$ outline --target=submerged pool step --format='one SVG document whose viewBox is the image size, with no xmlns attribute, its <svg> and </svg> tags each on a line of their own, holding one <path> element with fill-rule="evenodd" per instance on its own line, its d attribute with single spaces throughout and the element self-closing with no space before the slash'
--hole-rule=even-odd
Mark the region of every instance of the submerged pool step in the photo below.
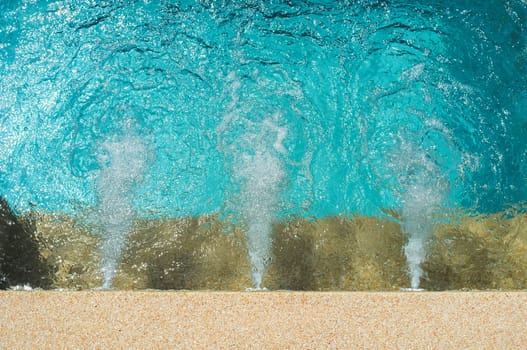
<svg viewBox="0 0 527 350">
<path fill-rule="evenodd" d="M 273 225 L 272 259 L 262 285 L 272 290 L 377 290 L 394 291 L 410 287 L 403 247 L 405 239 L 397 222 L 356 215 L 352 218 L 332 217 L 315 220 L 295 219 Z M 114 282 L 116 289 L 157 289 L 224 290 L 242 291 L 252 286 L 244 232 L 241 227 L 230 224 L 213 215 L 189 218 L 159 219 L 137 221 L 132 228 Z M 423 264 L 425 275 L 420 286 L 427 290 L 473 289 L 497 289 L 514 290 L 527 288 L 527 215 L 504 216 L 497 214 L 485 216 L 460 218 L 457 224 L 443 224 L 436 227 L 435 236 L 429 244 L 428 260 Z M 1 229 L 4 262 L 0 269 L 10 280 L 10 285 L 25 284 L 40 288 L 88 289 L 100 287 L 102 283 L 99 249 L 100 237 L 94 228 L 70 217 L 62 215 L 35 213 L 31 216 L 17 219 L 16 234 Z M 19 251 L 32 252 L 32 256 L 22 260 L 9 258 Z"/>
</svg>

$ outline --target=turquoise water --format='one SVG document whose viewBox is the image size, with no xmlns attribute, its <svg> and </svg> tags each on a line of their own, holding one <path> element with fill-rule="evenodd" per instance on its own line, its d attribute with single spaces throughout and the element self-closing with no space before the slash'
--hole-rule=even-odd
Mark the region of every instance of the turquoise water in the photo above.
<svg viewBox="0 0 527 350">
<path fill-rule="evenodd" d="M 405 217 L 429 215 L 432 210 L 462 207 L 490 213 L 527 200 L 527 3 L 520 1 L 242 1 L 11 1 L 0 4 L 0 193 L 17 211 L 50 210 L 76 214 L 97 208 L 106 225 L 121 226 L 133 216 L 184 216 L 210 213 L 260 215 L 254 230 L 262 229 L 273 216 L 284 217 L 293 214 L 316 217 L 354 213 L 383 216 L 383 209 L 400 210 Z M 118 220 L 107 213 L 117 211 Z"/>
</svg>

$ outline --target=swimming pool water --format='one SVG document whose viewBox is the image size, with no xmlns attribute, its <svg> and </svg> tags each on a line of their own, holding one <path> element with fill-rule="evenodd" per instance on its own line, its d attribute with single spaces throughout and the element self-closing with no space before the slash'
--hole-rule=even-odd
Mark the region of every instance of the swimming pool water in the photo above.
<svg viewBox="0 0 527 350">
<path fill-rule="evenodd" d="M 522 1 L 168 1 L 67 1 L 9 0 L 0 4 L 0 193 L 17 211 L 48 210 L 76 214 L 111 206 L 125 215 L 178 217 L 214 213 L 229 215 L 257 212 L 284 217 L 292 214 L 307 217 L 356 214 L 383 216 L 385 210 L 397 210 L 410 215 L 430 215 L 421 210 L 440 211 L 461 207 L 480 212 L 496 212 L 527 199 L 527 4 Z"/>
</svg>

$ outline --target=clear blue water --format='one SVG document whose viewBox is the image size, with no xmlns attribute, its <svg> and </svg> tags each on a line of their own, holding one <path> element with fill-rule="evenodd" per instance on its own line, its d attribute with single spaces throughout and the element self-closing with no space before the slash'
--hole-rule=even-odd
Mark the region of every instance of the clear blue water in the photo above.
<svg viewBox="0 0 527 350">
<path fill-rule="evenodd" d="M 0 193 L 17 211 L 50 210 L 76 214 L 95 208 L 107 212 L 113 209 L 126 219 L 132 211 L 138 215 L 184 216 L 211 213 L 238 213 L 286 216 L 292 214 L 317 217 L 354 213 L 383 215 L 382 209 L 400 209 L 420 216 L 420 205 L 492 212 L 527 200 L 527 3 L 520 1 L 200 1 L 65 1 L 11 0 L 0 3 Z M 105 224 L 120 226 L 110 214 Z"/>
</svg>

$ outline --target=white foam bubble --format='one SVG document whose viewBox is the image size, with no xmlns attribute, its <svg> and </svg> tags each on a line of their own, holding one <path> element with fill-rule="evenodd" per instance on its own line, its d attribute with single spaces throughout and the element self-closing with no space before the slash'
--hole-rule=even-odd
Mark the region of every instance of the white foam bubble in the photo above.
<svg viewBox="0 0 527 350">
<path fill-rule="evenodd" d="M 261 288 L 263 278 L 271 259 L 272 235 L 272 226 L 277 208 L 280 192 L 280 186 L 284 178 L 285 174 L 281 160 L 270 150 L 264 147 L 256 150 L 254 154 L 245 154 L 241 157 L 241 161 L 237 166 L 237 176 L 242 183 L 241 190 L 242 203 L 240 208 L 246 227 L 249 257 L 251 263 L 253 282 L 257 289 Z"/>
<path fill-rule="evenodd" d="M 251 265 L 253 283 L 256 289 L 261 289 L 263 278 L 271 259 L 272 235 L 272 227 L 279 204 L 282 185 L 286 175 L 281 157 L 287 153 L 283 143 L 287 133 L 287 128 L 278 125 L 280 114 L 276 112 L 260 122 L 250 121 L 248 131 L 237 139 L 238 143 L 229 146 L 225 149 L 233 158 L 233 177 L 240 189 L 240 199 L 236 209 L 239 213 L 241 220 L 245 226 L 248 244 L 248 252 Z M 251 119 L 240 117 L 231 111 L 225 116 L 230 120 L 234 118 L 245 121 Z"/>
<path fill-rule="evenodd" d="M 102 263 L 101 267 L 104 279 L 103 288 L 111 288 L 114 275 L 132 223 L 135 215 L 130 192 L 133 186 L 141 177 L 145 169 L 147 152 L 143 140 L 135 136 L 124 136 L 115 141 L 104 142 L 101 146 L 101 153 L 98 158 L 101 167 L 97 186 L 99 198 L 99 217 L 103 238 L 100 250 L 102 258 Z"/>
<path fill-rule="evenodd" d="M 408 270 L 412 289 L 417 290 L 420 286 L 420 281 L 423 275 L 422 265 L 425 261 L 427 256 L 427 245 L 433 234 L 437 215 L 448 191 L 448 183 L 436 164 L 426 155 L 426 151 L 410 143 L 403 140 L 398 151 L 392 163 L 398 173 L 399 178 L 401 202 L 401 227 L 408 240 L 404 247 L 404 251 L 407 261 Z"/>
</svg>

